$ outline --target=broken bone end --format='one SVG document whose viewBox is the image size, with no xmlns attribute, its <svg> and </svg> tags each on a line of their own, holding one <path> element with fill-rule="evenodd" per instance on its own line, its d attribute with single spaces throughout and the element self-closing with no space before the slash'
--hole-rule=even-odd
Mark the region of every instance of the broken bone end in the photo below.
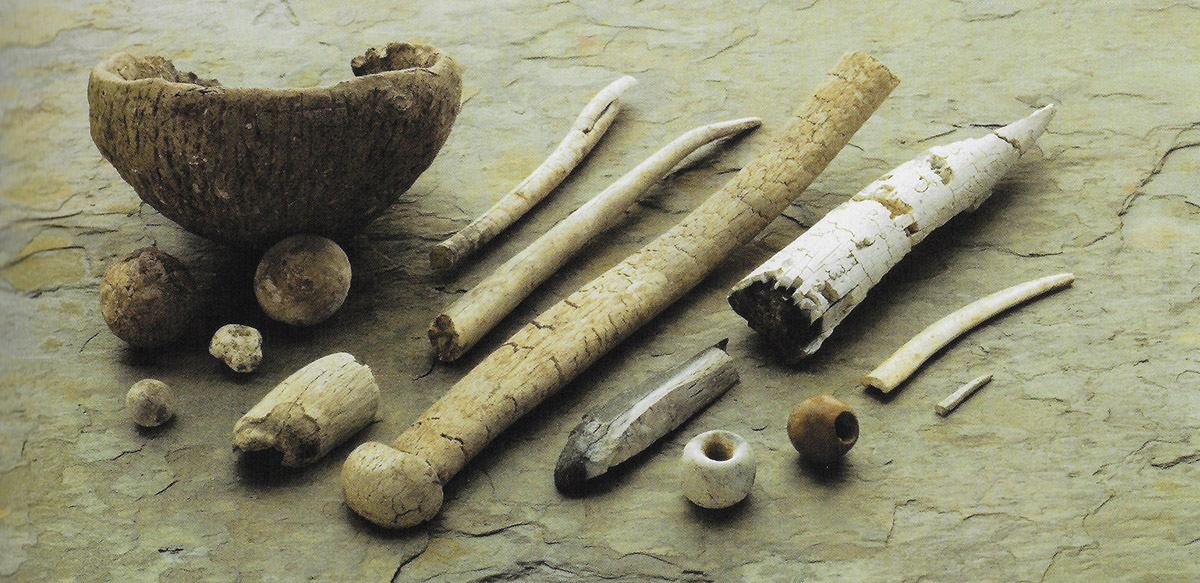
<svg viewBox="0 0 1200 583">
<path fill-rule="evenodd" d="M 321 429 L 318 421 L 306 413 L 302 404 L 291 402 L 285 402 L 277 404 L 265 418 L 252 418 L 245 415 L 235 426 L 232 442 L 235 450 L 245 452 L 252 452 L 273 449 L 282 455 L 280 465 L 287 467 L 302 467 L 315 461 L 323 455 L 321 439 Z"/>
<path fill-rule="evenodd" d="M 459 334 L 452 318 L 446 314 L 439 314 L 432 323 L 428 331 L 430 342 L 439 361 L 444 362 L 450 362 L 460 358 L 465 351 Z"/>
<path fill-rule="evenodd" d="M 575 447 L 567 447 L 562 451 L 554 468 L 554 483 L 557 490 L 566 496 L 576 496 L 582 493 L 585 485 L 589 479 L 584 453 Z"/>
<path fill-rule="evenodd" d="M 455 265 L 455 253 L 445 245 L 439 243 L 431 248 L 429 252 L 429 260 L 431 269 L 435 271 L 439 271 L 451 268 Z"/>
<path fill-rule="evenodd" d="M 798 360 L 810 355 L 819 347 L 822 339 L 821 320 L 811 321 L 808 315 L 794 300 L 795 289 L 787 287 L 780 287 L 764 280 L 754 282 L 735 290 L 729 295 L 728 300 L 733 310 L 747 320 L 751 328 L 767 336 L 789 360 Z"/>
</svg>

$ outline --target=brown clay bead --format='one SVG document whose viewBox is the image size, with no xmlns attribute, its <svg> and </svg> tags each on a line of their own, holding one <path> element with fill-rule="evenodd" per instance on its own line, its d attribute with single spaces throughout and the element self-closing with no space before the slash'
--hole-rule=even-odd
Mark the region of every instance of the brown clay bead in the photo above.
<svg viewBox="0 0 1200 583">
<path fill-rule="evenodd" d="M 790 440 L 805 462 L 813 465 L 827 466 L 839 461 L 856 443 L 859 433 L 859 425 L 856 415 L 845 403 L 829 395 L 820 395 L 801 402 L 790 413 L 787 426 L 787 432 Z"/>
</svg>

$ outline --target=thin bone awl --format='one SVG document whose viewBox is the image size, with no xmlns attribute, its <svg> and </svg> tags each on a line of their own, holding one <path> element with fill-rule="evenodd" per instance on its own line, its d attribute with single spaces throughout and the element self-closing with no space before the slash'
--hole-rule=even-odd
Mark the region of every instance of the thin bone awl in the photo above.
<svg viewBox="0 0 1200 583">
<path fill-rule="evenodd" d="M 1001 290 L 973 302 L 931 324 L 899 348 L 887 359 L 862 379 L 862 385 L 887 393 L 895 389 L 932 356 L 953 340 L 985 321 L 1002 312 L 1042 295 L 1071 285 L 1076 277 L 1070 273 L 1063 273 L 1030 281 Z"/>
<path fill-rule="evenodd" d="M 453 236 L 431 248 L 429 258 L 432 269 L 445 269 L 453 267 L 484 245 L 523 216 L 562 182 L 603 137 L 613 122 L 620 108 L 620 95 L 638 82 L 633 77 L 625 75 L 609 84 L 592 98 L 580 113 L 567 134 L 547 159 L 510 192 L 505 195 L 483 214 Z"/>
<path fill-rule="evenodd" d="M 939 415 L 945 417 L 967 399 L 985 385 L 992 380 L 992 374 L 987 374 L 979 377 L 963 385 L 953 393 L 935 405 L 935 412 Z"/>
<path fill-rule="evenodd" d="M 585 414 L 582 422 L 572 430 L 554 470 L 555 485 L 564 494 L 577 494 L 588 480 L 599 476 L 642 451 L 690 418 L 738 382 L 739 377 L 730 357 L 725 351 L 728 338 L 697 354 L 676 368 L 651 380 L 642 386 L 625 391 L 603 405 Z"/>
</svg>

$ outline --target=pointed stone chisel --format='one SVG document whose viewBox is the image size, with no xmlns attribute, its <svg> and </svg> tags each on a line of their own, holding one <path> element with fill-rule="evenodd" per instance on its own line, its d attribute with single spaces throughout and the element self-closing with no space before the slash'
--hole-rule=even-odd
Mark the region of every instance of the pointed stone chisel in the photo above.
<svg viewBox="0 0 1200 583">
<path fill-rule="evenodd" d="M 702 351 L 676 368 L 654 378 L 642 385 L 623 392 L 608 402 L 586 413 L 582 422 L 572 430 L 554 469 L 554 478 L 557 489 L 565 494 L 578 494 L 586 482 L 639 453 L 690 418 L 738 382 L 738 374 L 725 350 L 728 339 Z"/>
</svg>

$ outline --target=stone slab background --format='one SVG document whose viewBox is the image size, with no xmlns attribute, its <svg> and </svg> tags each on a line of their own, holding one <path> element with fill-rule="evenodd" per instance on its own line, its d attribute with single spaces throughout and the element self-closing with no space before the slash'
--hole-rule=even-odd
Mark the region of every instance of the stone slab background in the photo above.
<svg viewBox="0 0 1200 583">
<path fill-rule="evenodd" d="M 665 2 L 661 1 L 333 2 L 316 0 L 49 2 L 0 0 L 0 577 L 18 581 L 1080 581 L 1183 581 L 1200 579 L 1200 263 L 1200 100 L 1199 2 L 1174 0 L 1033 2 L 996 0 Z M 97 151 L 89 138 L 85 89 L 90 67 L 115 52 L 161 55 L 226 85 L 309 86 L 345 80 L 352 56 L 396 39 L 439 45 L 465 67 L 462 114 L 437 161 L 391 211 L 344 244 L 356 270 L 350 299 L 333 320 L 298 331 L 265 320 L 254 303 L 249 283 L 256 258 L 189 235 L 142 203 Z M 355 517 L 342 502 L 336 476 L 342 457 L 359 441 L 389 439 L 517 327 L 663 231 L 726 181 L 765 141 L 843 52 L 865 50 L 885 62 L 903 82 L 807 193 L 752 244 L 734 254 L 699 287 L 503 436 L 450 484 L 443 513 L 425 527 L 388 533 Z M 871 179 L 934 144 L 980 134 L 1051 102 L 1061 107 L 1047 135 L 982 208 L 945 226 L 893 272 L 812 359 L 794 367 L 783 365 L 726 305 L 725 293 L 737 279 Z M 423 332 L 436 311 L 656 148 L 698 124 L 748 115 L 764 117 L 764 128 L 675 172 L 608 233 L 528 300 L 459 365 L 433 366 Z M 563 499 L 553 488 L 550 471 L 568 432 L 585 409 L 728 335 L 743 383 L 584 499 Z M 278 381 L 316 357 L 345 349 L 370 365 L 385 392 L 379 421 L 314 467 L 286 472 L 234 455 L 227 444 L 234 421 Z M 640 78 L 607 138 L 549 200 L 473 262 L 450 274 L 431 274 L 424 260 L 429 246 L 469 222 L 542 160 L 592 93 L 623 72 Z M 152 244 L 185 260 L 205 287 L 207 317 L 180 343 L 152 354 L 132 351 L 108 332 L 97 310 L 98 279 L 112 257 Z M 861 393 L 856 380 L 927 323 L 979 296 L 1014 283 L 1069 269 L 1079 276 L 1075 287 L 998 318 L 948 348 L 887 403 Z M 690 436 L 717 427 L 747 436 L 759 454 L 758 482 L 747 501 L 725 512 L 703 512 L 689 505 L 676 488 L 675 457 Z M 797 401 L 830 392 L 857 409 L 863 435 L 842 469 L 822 476 L 800 468 L 784 434 L 785 414 Z M 221 323 L 258 325 L 266 337 L 266 361 L 253 376 L 237 378 L 205 353 L 206 339 Z M 126 387 L 145 376 L 170 382 L 180 399 L 180 417 L 163 431 L 138 432 L 122 410 Z M 934 416 L 931 405 L 960 383 L 988 371 L 996 380 L 947 420 Z"/>
</svg>

